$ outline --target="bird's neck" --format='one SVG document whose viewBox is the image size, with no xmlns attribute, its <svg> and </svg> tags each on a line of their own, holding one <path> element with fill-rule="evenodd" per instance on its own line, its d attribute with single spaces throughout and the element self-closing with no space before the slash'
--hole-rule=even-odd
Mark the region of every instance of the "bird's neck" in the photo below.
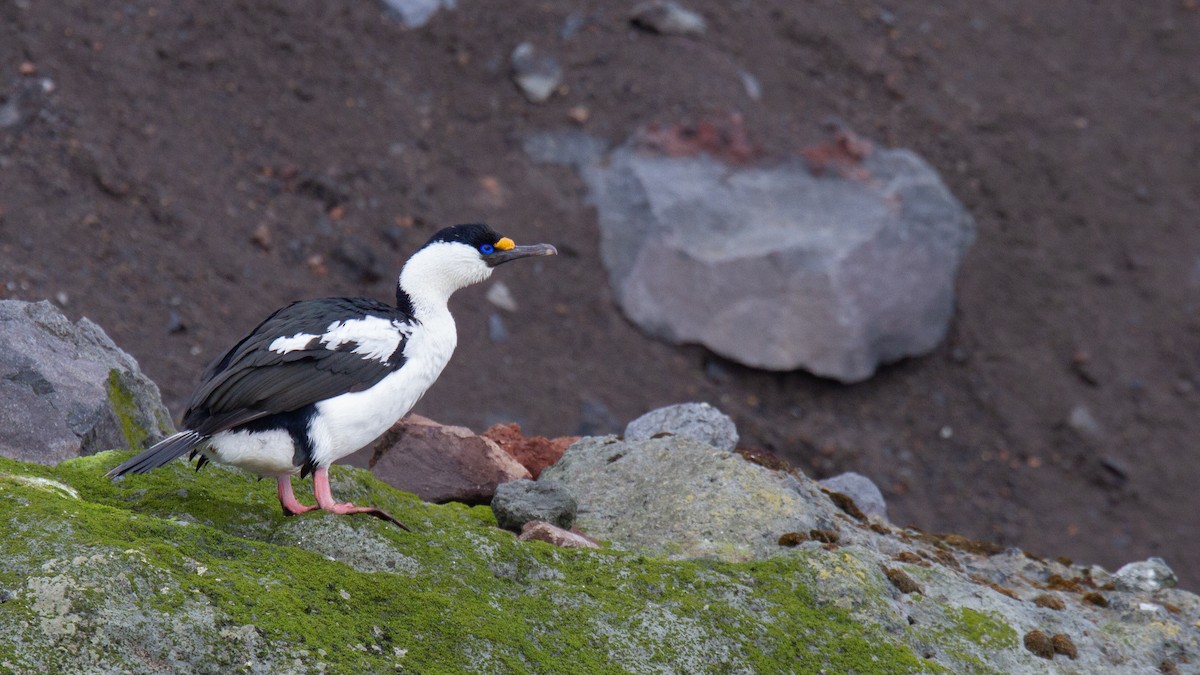
<svg viewBox="0 0 1200 675">
<path fill-rule="evenodd" d="M 482 272 L 459 265 L 449 264 L 443 259 L 423 251 L 412 257 L 403 268 L 398 280 L 397 293 L 397 304 L 402 309 L 411 309 L 413 316 L 422 322 L 449 314 L 448 303 L 452 294 L 459 289 L 484 280 L 490 275 L 490 269 L 484 268 Z"/>
</svg>

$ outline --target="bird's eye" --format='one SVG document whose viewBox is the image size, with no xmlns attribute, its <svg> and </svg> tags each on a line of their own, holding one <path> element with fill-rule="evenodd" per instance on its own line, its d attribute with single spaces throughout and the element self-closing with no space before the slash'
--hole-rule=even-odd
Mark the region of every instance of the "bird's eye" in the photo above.
<svg viewBox="0 0 1200 675">
<path fill-rule="evenodd" d="M 492 254 L 495 250 L 493 245 L 485 243 L 479 247 L 480 252 L 486 255 Z"/>
</svg>

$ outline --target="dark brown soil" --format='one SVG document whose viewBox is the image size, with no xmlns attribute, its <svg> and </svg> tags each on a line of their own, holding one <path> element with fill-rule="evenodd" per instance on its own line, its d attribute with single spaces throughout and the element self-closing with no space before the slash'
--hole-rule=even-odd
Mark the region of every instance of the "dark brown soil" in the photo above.
<svg viewBox="0 0 1200 675">
<path fill-rule="evenodd" d="M 881 484 L 894 521 L 1106 565 L 1163 555 L 1191 589 L 1200 581 L 1200 391 L 1200 11 L 1195 0 L 908 2 L 685 0 L 710 20 L 701 38 L 656 36 L 629 27 L 624 16 L 632 2 L 463 2 L 416 31 L 402 28 L 373 2 L 0 2 L 0 296 L 57 299 L 69 314 L 97 320 L 159 383 L 176 415 L 205 364 L 271 310 L 295 298 L 352 293 L 388 298 L 403 258 L 441 225 L 485 219 L 520 242 L 554 242 L 562 257 L 500 269 L 521 308 L 503 317 L 508 341 L 490 342 L 483 287 L 456 296 L 460 351 L 418 412 L 481 431 L 493 422 L 515 420 L 528 432 L 547 436 L 611 430 L 655 406 L 689 400 L 707 400 L 735 417 L 747 445 L 784 455 L 818 477 L 856 469 Z M 750 139 L 771 162 L 823 140 L 822 124 L 830 115 L 881 144 L 913 148 L 933 163 L 978 220 L 979 235 L 961 270 L 957 316 L 947 341 L 932 354 L 888 367 L 864 385 L 843 386 L 806 375 L 755 372 L 715 359 L 700 348 L 676 348 L 646 340 L 615 309 L 597 254 L 597 226 L 580 181 L 567 169 L 532 164 L 519 147 L 527 133 L 576 126 L 617 143 L 648 122 L 668 124 L 729 115 L 742 113 Z M 509 79 L 508 54 L 524 39 L 558 56 L 565 69 L 564 90 L 542 106 L 526 102 Z M 760 81 L 762 100 L 748 98 L 740 70 Z"/>
</svg>

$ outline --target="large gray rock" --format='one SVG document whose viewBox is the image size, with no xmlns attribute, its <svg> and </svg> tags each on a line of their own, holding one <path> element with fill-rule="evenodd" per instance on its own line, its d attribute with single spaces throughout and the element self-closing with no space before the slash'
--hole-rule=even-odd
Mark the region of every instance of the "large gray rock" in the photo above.
<svg viewBox="0 0 1200 675">
<path fill-rule="evenodd" d="M 139 448 L 147 446 L 172 431 L 169 413 L 161 401 L 158 387 L 142 373 L 135 359 L 117 347 L 98 325 L 85 318 L 73 324 L 52 303 L 0 300 L 0 456 L 51 465 L 67 459 L 117 448 Z"/>
<path fill-rule="evenodd" d="M 640 440 L 649 439 L 661 434 L 668 434 L 688 437 L 720 449 L 731 451 L 736 450 L 739 437 L 735 424 L 732 419 L 710 404 L 702 402 L 694 402 L 671 405 L 653 410 L 630 422 L 623 433 L 626 440 Z"/>
<path fill-rule="evenodd" d="M 794 477 L 746 462 L 738 455 L 681 435 L 640 441 L 623 441 L 610 437 L 586 437 L 572 445 L 556 464 L 543 471 L 538 482 L 562 483 L 576 498 L 579 508 L 575 526 L 591 536 L 671 558 L 709 557 L 726 560 L 761 559 L 779 552 L 778 538 L 785 533 L 835 528 L 838 510 L 811 481 L 801 485 Z"/>
<path fill-rule="evenodd" d="M 974 238 L 974 221 L 927 163 L 907 149 L 876 149 L 860 142 L 852 159 L 816 173 L 801 158 L 776 165 L 730 165 L 704 154 L 668 157 L 630 142 L 598 160 L 574 133 L 558 143 L 543 136 L 529 139 L 525 149 L 537 160 L 576 164 L 589 188 L 589 200 L 597 207 L 603 259 L 618 302 L 629 318 L 650 334 L 675 343 L 698 343 L 745 365 L 774 370 L 804 369 L 849 383 L 868 379 L 880 364 L 928 352 L 943 339 L 954 307 L 954 280 L 962 256 Z"/>
<path fill-rule="evenodd" d="M 578 529 L 614 545 L 679 561 L 692 557 L 763 560 L 764 569 L 799 557 L 804 567 L 785 578 L 792 588 L 805 587 L 819 606 L 846 611 L 858 623 L 883 627 L 886 632 L 913 636 L 924 657 L 941 663 L 951 672 L 1042 673 L 1100 673 L 1184 672 L 1173 667 L 1200 662 L 1199 597 L 1173 587 L 1174 576 L 1160 559 L 1128 565 L 1114 576 L 1097 567 L 1084 568 L 953 535 L 932 535 L 851 516 L 802 474 L 777 472 L 744 462 L 741 457 L 680 437 L 623 442 L 612 437 L 580 439 L 539 481 L 562 481 L 576 494 L 579 504 Z M 964 638 L 950 647 L 943 640 L 949 636 Z"/>
</svg>

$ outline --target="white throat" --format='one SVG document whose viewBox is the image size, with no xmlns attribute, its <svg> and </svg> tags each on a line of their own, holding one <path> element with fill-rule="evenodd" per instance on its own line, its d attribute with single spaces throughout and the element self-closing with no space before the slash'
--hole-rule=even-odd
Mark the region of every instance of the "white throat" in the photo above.
<svg viewBox="0 0 1200 675">
<path fill-rule="evenodd" d="M 482 282 L 490 277 L 492 271 L 473 248 L 463 244 L 448 242 L 438 242 L 426 246 L 413 255 L 401 270 L 398 287 L 409 296 L 418 320 L 424 320 L 421 315 L 446 313 L 449 299 L 454 292 L 467 286 Z"/>
</svg>

